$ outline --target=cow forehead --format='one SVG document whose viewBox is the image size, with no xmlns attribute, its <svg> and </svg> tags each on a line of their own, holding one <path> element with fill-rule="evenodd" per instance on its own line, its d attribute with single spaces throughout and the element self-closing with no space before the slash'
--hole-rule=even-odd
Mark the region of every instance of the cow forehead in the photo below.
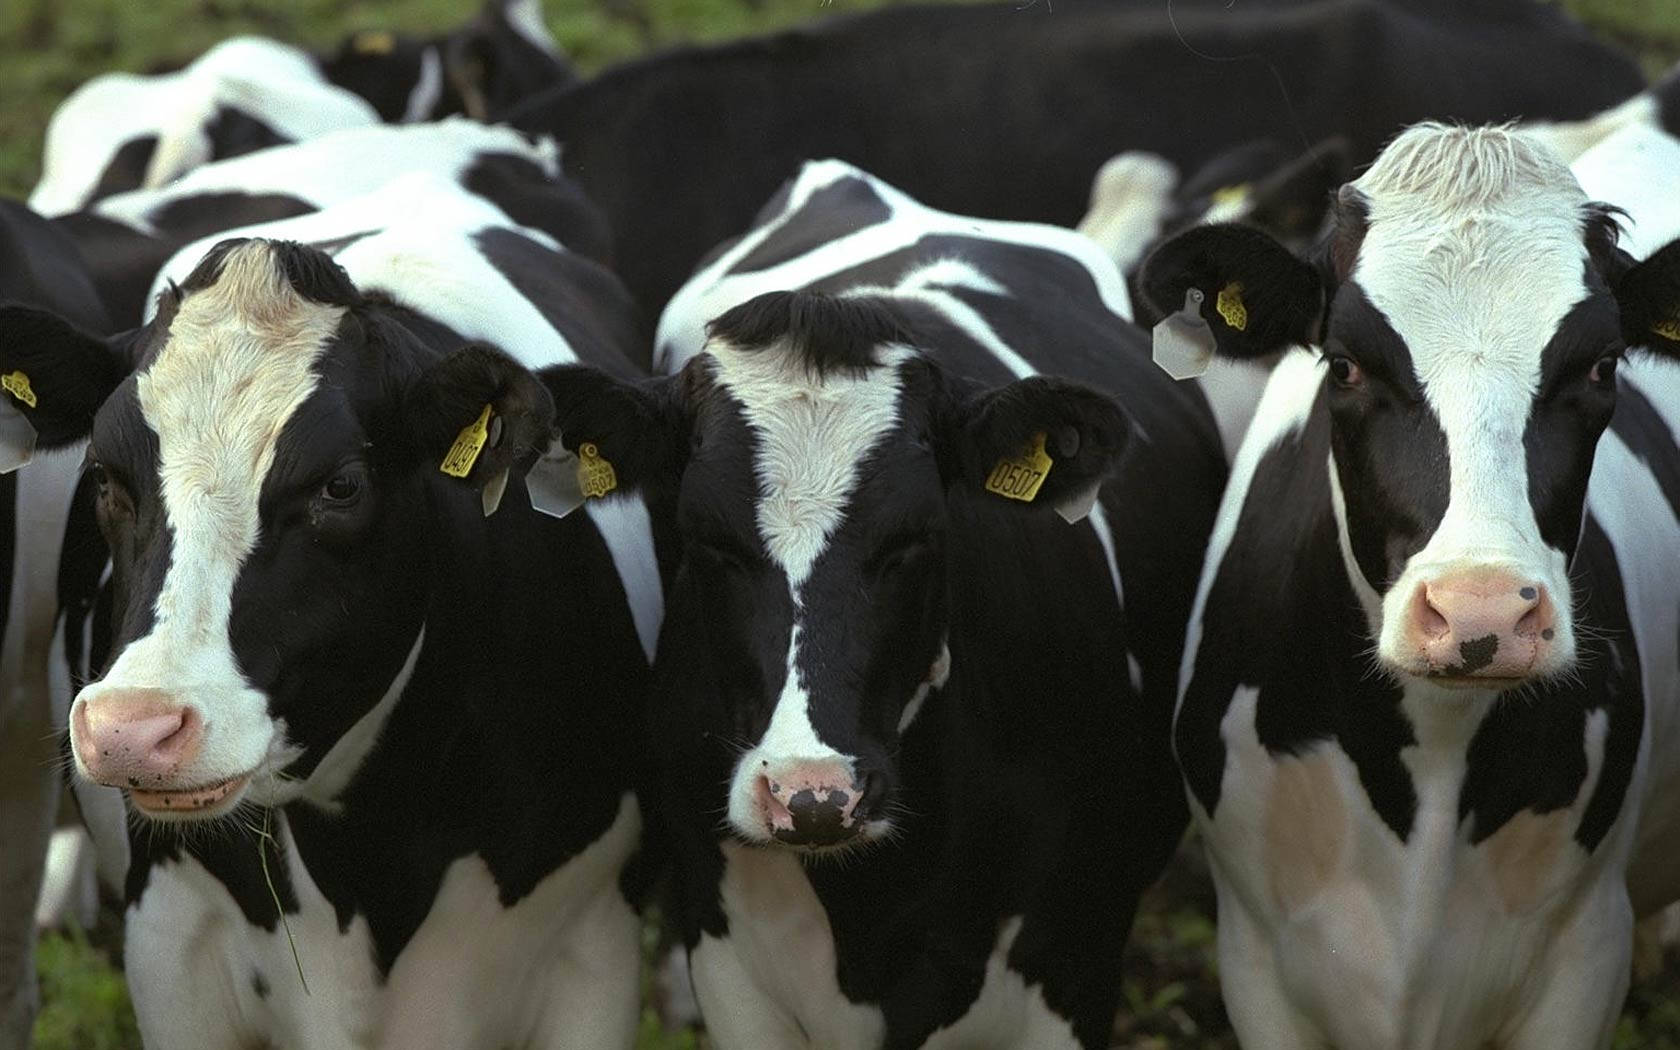
<svg viewBox="0 0 1680 1050">
<path fill-rule="evenodd" d="M 1404 132 L 1355 185 L 1366 202 L 1367 228 L 1352 277 L 1405 342 L 1418 377 L 1428 389 L 1474 380 L 1532 393 L 1539 383 L 1542 352 L 1568 311 L 1586 295 L 1585 195 L 1563 162 L 1544 145 L 1512 129 L 1430 126 Z"/>
<path fill-rule="evenodd" d="M 229 250 L 214 281 L 185 295 L 170 323 L 162 346 L 135 382 L 142 416 L 158 437 L 158 472 L 164 502 L 179 535 L 188 517 L 207 540 L 215 539 L 219 557 L 241 558 L 256 541 L 258 494 L 271 466 L 282 428 L 318 385 L 317 364 L 337 330 L 345 308 L 313 302 L 295 292 L 268 244 L 252 240 Z"/>
<path fill-rule="evenodd" d="M 859 371 L 819 373 L 800 355 L 775 346 L 743 350 L 714 339 L 705 350 L 716 362 L 715 383 L 736 402 L 758 441 L 753 464 L 757 482 L 756 521 L 768 555 L 784 568 L 796 592 L 843 518 L 866 457 L 900 421 L 902 385 L 900 365 L 915 353 L 904 346 L 879 347 L 874 367 Z"/>
</svg>

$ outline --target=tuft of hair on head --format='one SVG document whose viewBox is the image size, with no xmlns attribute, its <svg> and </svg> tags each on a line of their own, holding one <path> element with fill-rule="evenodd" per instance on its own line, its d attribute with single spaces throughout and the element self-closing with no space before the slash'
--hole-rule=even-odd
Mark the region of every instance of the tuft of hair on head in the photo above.
<svg viewBox="0 0 1680 1050">
<path fill-rule="evenodd" d="M 707 323 L 708 338 L 740 352 L 775 351 L 786 355 L 819 377 L 835 373 L 859 375 L 878 365 L 877 347 L 892 344 L 911 344 L 910 328 L 890 301 L 871 295 L 834 295 L 811 291 L 776 291 L 762 294 L 738 305 Z"/>
<path fill-rule="evenodd" d="M 1354 184 L 1369 196 L 1402 195 L 1451 208 L 1487 206 L 1522 191 L 1575 183 L 1563 159 L 1540 138 L 1510 125 L 1472 127 L 1425 121 L 1405 129 L 1383 149 L 1371 167 Z"/>
<path fill-rule="evenodd" d="M 275 241 L 253 238 L 230 238 L 214 245 L 180 286 L 187 293 L 226 283 L 229 297 L 236 302 L 252 302 L 279 294 L 288 288 L 299 297 L 322 305 L 352 307 L 360 302 L 360 294 L 344 270 L 329 256 L 318 248 L 291 241 Z"/>
</svg>

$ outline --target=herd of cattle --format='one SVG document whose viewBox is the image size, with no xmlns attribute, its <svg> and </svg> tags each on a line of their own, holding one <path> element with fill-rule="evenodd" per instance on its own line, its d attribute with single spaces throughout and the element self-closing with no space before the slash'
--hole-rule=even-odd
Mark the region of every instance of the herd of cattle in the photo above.
<svg viewBox="0 0 1680 1050">
<path fill-rule="evenodd" d="M 0 575 L 0 1049 L 29 1044 L 35 911 L 73 908 L 97 871 L 126 898 L 126 975 L 149 1050 L 629 1048 L 639 1023 L 642 907 L 660 899 L 715 1047 L 1099 1049 L 1110 1040 L 1133 913 L 1194 822 L 1217 885 L 1219 973 L 1232 1024 L 1249 1050 L 1578 1050 L 1607 1047 L 1628 984 L 1633 923 L 1680 897 L 1680 241 L 1680 76 L 1647 89 L 1631 62 L 1533 0 L 1196 0 L 896 8 L 574 76 L 531 0 L 492 0 L 473 22 L 431 40 L 361 32 L 328 57 L 260 39 L 229 40 L 174 74 L 100 76 L 61 104 L 29 204 L 0 203 Z M 67 762 L 84 832 L 52 832 Z"/>
</svg>

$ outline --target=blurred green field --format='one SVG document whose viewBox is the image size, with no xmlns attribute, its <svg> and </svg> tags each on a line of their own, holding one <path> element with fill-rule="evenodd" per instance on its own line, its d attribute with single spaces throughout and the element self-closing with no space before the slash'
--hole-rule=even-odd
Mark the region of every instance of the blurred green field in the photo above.
<svg viewBox="0 0 1680 1050">
<path fill-rule="evenodd" d="M 466 0 L 0 0 L 0 193 L 23 197 L 36 180 L 42 132 L 55 104 L 82 81 L 106 70 L 142 70 L 186 60 L 224 37 L 246 31 L 321 47 L 333 45 L 347 32 L 367 28 L 428 31 L 460 23 L 477 4 Z M 1115 1047 L 1127 1050 L 1235 1050 L 1217 994 L 1211 897 L 1198 863 L 1182 862 L 1148 901 L 1135 933 Z M 545 0 L 549 23 L 561 44 L 586 73 L 619 58 L 680 41 L 719 39 L 813 17 L 878 6 L 881 0 Z M 115 927 L 109 922 L 92 934 L 49 935 L 37 950 L 44 1006 L 35 1030 L 39 1050 L 138 1050 L 139 1042 L 120 972 L 113 967 Z M 1562 4 L 1608 38 L 1637 53 L 1653 75 L 1680 57 L 1680 0 L 1562 0 Z M 1680 1050 L 1680 951 L 1663 956 L 1648 945 L 1615 1044 L 1617 1050 Z M 650 1009 L 643 1022 L 641 1050 L 693 1050 L 706 1044 L 692 1033 L 664 1033 Z"/>
</svg>

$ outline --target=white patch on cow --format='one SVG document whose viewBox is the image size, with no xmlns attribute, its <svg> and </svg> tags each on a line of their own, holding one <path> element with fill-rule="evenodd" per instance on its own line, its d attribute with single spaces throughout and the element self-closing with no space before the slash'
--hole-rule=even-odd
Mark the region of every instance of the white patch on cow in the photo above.
<svg viewBox="0 0 1680 1050">
<path fill-rule="evenodd" d="M 689 956 L 694 986 L 712 1041 L 724 1048 L 770 1047 L 815 1050 L 876 1050 L 885 1036 L 885 1022 L 878 1007 L 851 1002 L 839 989 L 834 941 L 828 918 L 798 859 L 790 853 L 723 842 L 724 870 L 719 886 L 719 903 L 730 925 L 727 937 L 704 934 Z"/>
<path fill-rule="evenodd" d="M 343 810 L 338 798 L 350 784 L 376 746 L 386 724 L 411 679 L 424 645 L 425 627 L 423 623 L 405 660 L 380 699 L 334 742 L 306 779 L 299 781 L 282 781 L 264 795 L 264 803 L 271 805 L 283 805 L 302 798 L 332 815 Z"/>
<path fill-rule="evenodd" d="M 947 639 L 942 639 L 938 654 L 930 668 L 927 678 L 919 685 L 903 709 L 897 727 L 897 731 L 901 736 L 915 720 L 932 689 L 942 689 L 949 679 L 951 664 L 951 657 Z"/>
<path fill-rule="evenodd" d="M 1340 475 L 1335 465 L 1333 453 L 1327 453 L 1325 462 L 1333 515 L 1336 522 L 1338 546 L 1348 581 L 1367 617 L 1367 621 L 1373 628 L 1381 623 L 1382 597 L 1364 577 L 1354 554 L 1348 521 L 1345 495 L 1342 488 Z"/>
<path fill-rule="evenodd" d="M 1651 93 L 1645 92 L 1633 97 L 1622 104 L 1583 120 L 1570 122 L 1526 122 L 1521 126 L 1524 132 L 1544 142 L 1565 161 L 1573 165 L 1577 159 L 1622 129 L 1633 127 L 1661 128 L 1660 106 Z M 1598 199 L 1613 200 L 1609 197 L 1594 197 Z"/>
<path fill-rule="evenodd" d="M 1080 1044 L 1069 1021 L 1052 1011 L 1045 1002 L 1041 985 L 1027 985 L 1021 975 L 1007 966 L 1008 955 L 1022 927 L 1022 916 L 1012 916 L 1001 923 L 993 951 L 986 962 L 984 983 L 976 1000 L 959 1020 L 937 1030 L 922 1045 L 921 1050 L 963 1050 L 970 1047 L 992 1050 L 1078 1050 Z"/>
<path fill-rule="evenodd" d="M 1626 212 L 1618 245 L 1637 259 L 1644 259 L 1680 234 L 1680 142 L 1659 128 L 1640 124 L 1621 128 L 1578 158 L 1570 168 L 1590 199 L 1614 203 Z"/>
<path fill-rule="evenodd" d="M 626 796 L 611 827 L 585 850 L 550 874 L 512 907 L 505 907 L 483 859 L 473 854 L 451 863 L 425 918 L 396 961 L 387 980 L 380 981 L 366 919 L 358 913 L 341 932 L 332 903 L 324 898 L 293 847 L 283 815 L 269 829 L 285 845 L 286 867 L 301 909 L 271 933 L 249 923 L 223 885 L 191 858 L 154 865 L 143 895 L 128 911 L 127 973 L 146 1045 L 194 1050 L 267 1045 L 332 1050 L 494 1050 L 509 1046 L 584 1048 L 631 1045 L 636 1022 L 639 921 L 618 889 L 618 875 L 639 844 L 641 821 L 633 798 Z M 306 995 L 296 972 L 300 965 L 309 987 Z"/>
<path fill-rule="evenodd" d="M 422 52 L 420 68 L 415 85 L 411 91 L 401 119 L 403 123 L 418 123 L 430 120 L 442 96 L 443 88 L 443 66 L 438 47 L 426 47 Z"/>
<path fill-rule="evenodd" d="M 644 653 L 651 666 L 657 645 L 658 632 L 663 618 L 663 593 L 651 532 L 651 519 L 645 503 L 639 495 L 605 500 L 592 500 L 584 507 L 607 547 L 624 589 L 636 631 Z"/>
<path fill-rule="evenodd" d="M 135 689 L 161 689 L 177 704 L 196 709 L 204 723 L 203 748 L 174 774 L 169 790 L 212 784 L 259 770 L 280 742 L 282 729 L 268 714 L 266 695 L 248 684 L 239 669 L 228 634 L 234 584 L 244 561 L 256 544 L 261 524 L 258 501 L 284 424 L 317 387 L 316 366 L 345 311 L 299 297 L 276 264 L 269 244 L 254 240 L 229 252 L 213 285 L 186 295 L 153 362 L 137 376 L 137 396 L 144 420 L 157 435 L 160 494 L 172 541 L 171 562 L 154 604 L 155 623 L 149 633 L 125 646 L 104 679 L 83 689 L 78 705 L 109 693 Z"/>
<path fill-rule="evenodd" d="M 1115 156 L 1105 163 L 1094 178 L 1088 211 L 1076 228 L 1099 245 L 1124 273 L 1140 263 L 1147 249 L 1159 236 L 1164 222 L 1173 205 L 1173 194 L 1179 182 L 1179 173 L 1176 166 L 1162 157 L 1145 151 L 1126 151 Z"/>
<path fill-rule="evenodd" d="M 503 14 L 510 26 L 529 43 L 538 48 L 557 56 L 561 54 L 560 47 L 548 28 L 544 18 L 541 0 L 508 0 L 503 9 Z"/>
<path fill-rule="evenodd" d="M 62 827 L 54 830 L 49 841 L 40 892 L 35 911 L 35 924 L 38 929 L 55 929 L 73 923 L 83 930 L 91 929 L 97 917 L 99 901 L 92 840 L 81 827 Z"/>
<path fill-rule="evenodd" d="M 1562 553 L 1544 544 L 1528 498 L 1524 432 L 1541 374 L 1541 354 L 1563 317 L 1586 294 L 1583 213 L 1587 198 L 1562 161 L 1537 141 L 1505 128 L 1466 129 L 1425 124 L 1402 133 L 1355 184 L 1369 202 L 1367 230 L 1352 277 L 1409 347 L 1413 367 L 1446 439 L 1449 462 L 1449 500 L 1443 520 L 1386 593 L 1377 654 L 1387 665 L 1405 671 L 1406 610 L 1419 586 L 1455 569 L 1497 565 L 1547 588 L 1556 609 L 1555 638 L 1534 669 L 1539 675 L 1571 666 L 1575 650 L 1568 569 Z"/>
</svg>

